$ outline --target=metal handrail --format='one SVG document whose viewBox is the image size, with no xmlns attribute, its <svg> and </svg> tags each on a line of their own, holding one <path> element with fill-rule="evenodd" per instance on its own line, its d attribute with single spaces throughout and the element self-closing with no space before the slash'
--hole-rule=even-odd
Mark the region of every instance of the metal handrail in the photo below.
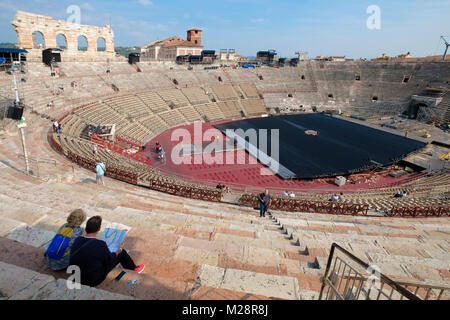
<svg viewBox="0 0 450 320">
<path fill-rule="evenodd" d="M 327 285 L 334 290 L 334 294 L 337 294 L 341 299 L 345 298 L 341 295 L 330 280 L 328 276 L 329 271 L 330 271 L 336 249 L 365 269 L 369 269 L 371 267 L 369 265 L 354 255 L 337 244 L 333 242 L 327 264 L 326 270 L 322 280 L 322 284 L 320 293 L 319 300 L 322 300 L 323 295 L 325 288 Z M 414 294 L 413 294 L 398 283 L 394 281 L 386 276 L 380 272 L 380 280 L 391 287 L 403 296 L 410 300 L 422 300 Z M 360 291 L 362 286 L 362 282 L 361 282 L 359 290 Z M 382 292 L 381 290 L 378 296 L 379 297 Z"/>
<path fill-rule="evenodd" d="M 28 160 L 31 161 L 38 163 L 48 163 L 52 164 L 56 167 L 58 164 L 58 162 L 54 159 L 46 158 L 42 159 L 29 157 Z M 23 159 L 24 157 L 25 156 L 18 154 L 19 159 Z"/>
<path fill-rule="evenodd" d="M 419 282 L 403 280 L 396 280 L 395 282 L 406 289 L 408 289 L 408 287 L 413 287 L 425 289 L 435 289 L 441 291 L 449 290 L 450 292 L 450 286 L 439 284 L 434 284 Z M 346 279 L 364 281 L 368 280 L 368 277 L 360 276 L 344 276 L 341 278 Z"/>
</svg>

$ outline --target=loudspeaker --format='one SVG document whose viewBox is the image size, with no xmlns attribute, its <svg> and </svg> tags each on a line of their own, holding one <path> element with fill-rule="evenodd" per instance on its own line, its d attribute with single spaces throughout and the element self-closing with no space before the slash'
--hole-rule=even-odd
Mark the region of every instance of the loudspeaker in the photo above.
<svg viewBox="0 0 450 320">
<path fill-rule="evenodd" d="M 61 56 L 60 52 L 54 51 L 52 50 L 54 49 L 47 49 L 42 51 L 42 62 L 49 66 L 53 63 L 61 62 Z"/>
<path fill-rule="evenodd" d="M 21 120 L 23 115 L 23 111 L 24 109 L 19 107 L 11 106 L 8 110 L 8 118 L 15 120 Z"/>
</svg>

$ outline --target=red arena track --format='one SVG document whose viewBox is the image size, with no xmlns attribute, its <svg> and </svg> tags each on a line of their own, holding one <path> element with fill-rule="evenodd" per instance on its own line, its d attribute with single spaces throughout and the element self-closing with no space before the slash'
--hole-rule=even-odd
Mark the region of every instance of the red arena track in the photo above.
<svg viewBox="0 0 450 320">
<path fill-rule="evenodd" d="M 288 191 L 325 193 L 339 191 L 351 192 L 356 190 L 378 188 L 399 185 L 421 176 L 417 174 L 408 175 L 398 178 L 394 178 L 388 175 L 394 171 L 387 169 L 380 172 L 369 172 L 350 175 L 349 180 L 355 181 L 353 185 L 349 183 L 343 187 L 337 187 L 334 183 L 335 178 L 330 178 L 311 180 L 284 180 L 271 172 L 262 164 L 258 162 L 244 150 L 223 152 L 224 164 L 194 164 L 194 155 L 185 156 L 190 164 L 175 164 L 170 157 L 173 148 L 181 141 L 172 141 L 172 134 L 179 129 L 186 129 L 194 140 L 194 124 L 185 126 L 180 126 L 166 131 L 147 143 L 144 155 L 151 159 L 151 166 L 169 175 L 175 176 L 189 182 L 199 183 L 214 186 L 219 183 L 228 185 L 236 190 L 249 192 L 266 188 L 279 192 Z M 215 136 L 219 136 L 221 141 L 228 138 L 213 126 L 227 121 L 202 123 L 202 143 L 209 143 L 213 140 L 204 139 L 203 134 L 208 130 L 212 129 L 216 132 Z M 166 162 L 162 163 L 155 151 L 155 146 L 158 141 L 162 145 L 166 153 Z M 234 164 L 228 164 L 224 162 L 227 157 L 234 157 Z M 245 164 L 240 164 L 243 158 Z"/>
</svg>

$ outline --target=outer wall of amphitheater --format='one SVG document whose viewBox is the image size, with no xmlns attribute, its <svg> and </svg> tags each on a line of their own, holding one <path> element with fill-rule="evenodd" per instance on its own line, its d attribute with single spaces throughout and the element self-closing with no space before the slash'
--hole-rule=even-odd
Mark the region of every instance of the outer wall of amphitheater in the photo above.
<svg viewBox="0 0 450 320">
<path fill-rule="evenodd" d="M 21 11 L 18 11 L 12 23 L 18 35 L 18 44 L 20 48 L 30 51 L 27 57 L 28 61 L 42 61 L 42 50 L 49 48 L 58 48 L 57 39 L 59 35 L 63 35 L 66 45 L 61 56 L 63 61 L 103 61 L 114 58 L 115 54 L 114 49 L 114 34 L 110 26 L 103 27 L 99 27 L 69 23 L 63 20 L 54 20 L 50 17 L 46 16 L 33 14 Z M 86 38 L 87 49 L 79 50 L 79 36 Z M 36 40 L 35 32 L 41 33 L 43 40 L 43 47 L 39 46 Z M 97 47 L 99 41 L 105 44 L 103 51 L 99 51 Z"/>
</svg>

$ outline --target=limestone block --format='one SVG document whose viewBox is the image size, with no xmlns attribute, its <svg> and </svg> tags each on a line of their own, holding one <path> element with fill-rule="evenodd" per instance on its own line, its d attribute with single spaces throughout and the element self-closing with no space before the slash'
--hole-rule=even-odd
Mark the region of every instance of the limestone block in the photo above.
<svg viewBox="0 0 450 320">
<path fill-rule="evenodd" d="M 2 216 L 0 216 L 0 236 L 3 237 L 10 233 L 17 228 L 26 226 L 25 224 Z"/>
<path fill-rule="evenodd" d="M 30 227 L 28 226 L 22 226 L 17 228 L 7 235 L 6 238 L 20 242 L 34 247 L 41 248 L 46 248 L 52 240 L 55 235 L 55 233 L 51 231 L 48 231 Z"/>
<path fill-rule="evenodd" d="M 202 265 L 199 274 L 198 281 L 200 285 L 205 286 L 242 292 L 252 293 L 253 294 L 284 299 L 295 300 L 300 298 L 298 282 L 296 278 L 283 276 L 271 275 L 233 269 L 225 269 L 206 265 Z"/>
<path fill-rule="evenodd" d="M 113 293 L 106 291 L 99 290 L 91 287 L 85 286 L 81 286 L 81 289 L 68 289 L 66 280 L 61 279 L 49 283 L 43 288 L 36 293 L 31 299 L 34 300 L 132 300 L 133 298 Z"/>
<path fill-rule="evenodd" d="M 175 258 L 182 260 L 190 261 L 200 265 L 205 265 L 216 266 L 218 265 L 219 255 L 216 253 L 205 250 L 179 246 L 175 253 Z"/>
<path fill-rule="evenodd" d="M 0 298 L 6 299 L 23 300 L 31 299 L 37 290 L 56 280 L 51 276 L 43 275 L 33 271 L 17 267 L 6 263 L 0 262 Z"/>
</svg>

